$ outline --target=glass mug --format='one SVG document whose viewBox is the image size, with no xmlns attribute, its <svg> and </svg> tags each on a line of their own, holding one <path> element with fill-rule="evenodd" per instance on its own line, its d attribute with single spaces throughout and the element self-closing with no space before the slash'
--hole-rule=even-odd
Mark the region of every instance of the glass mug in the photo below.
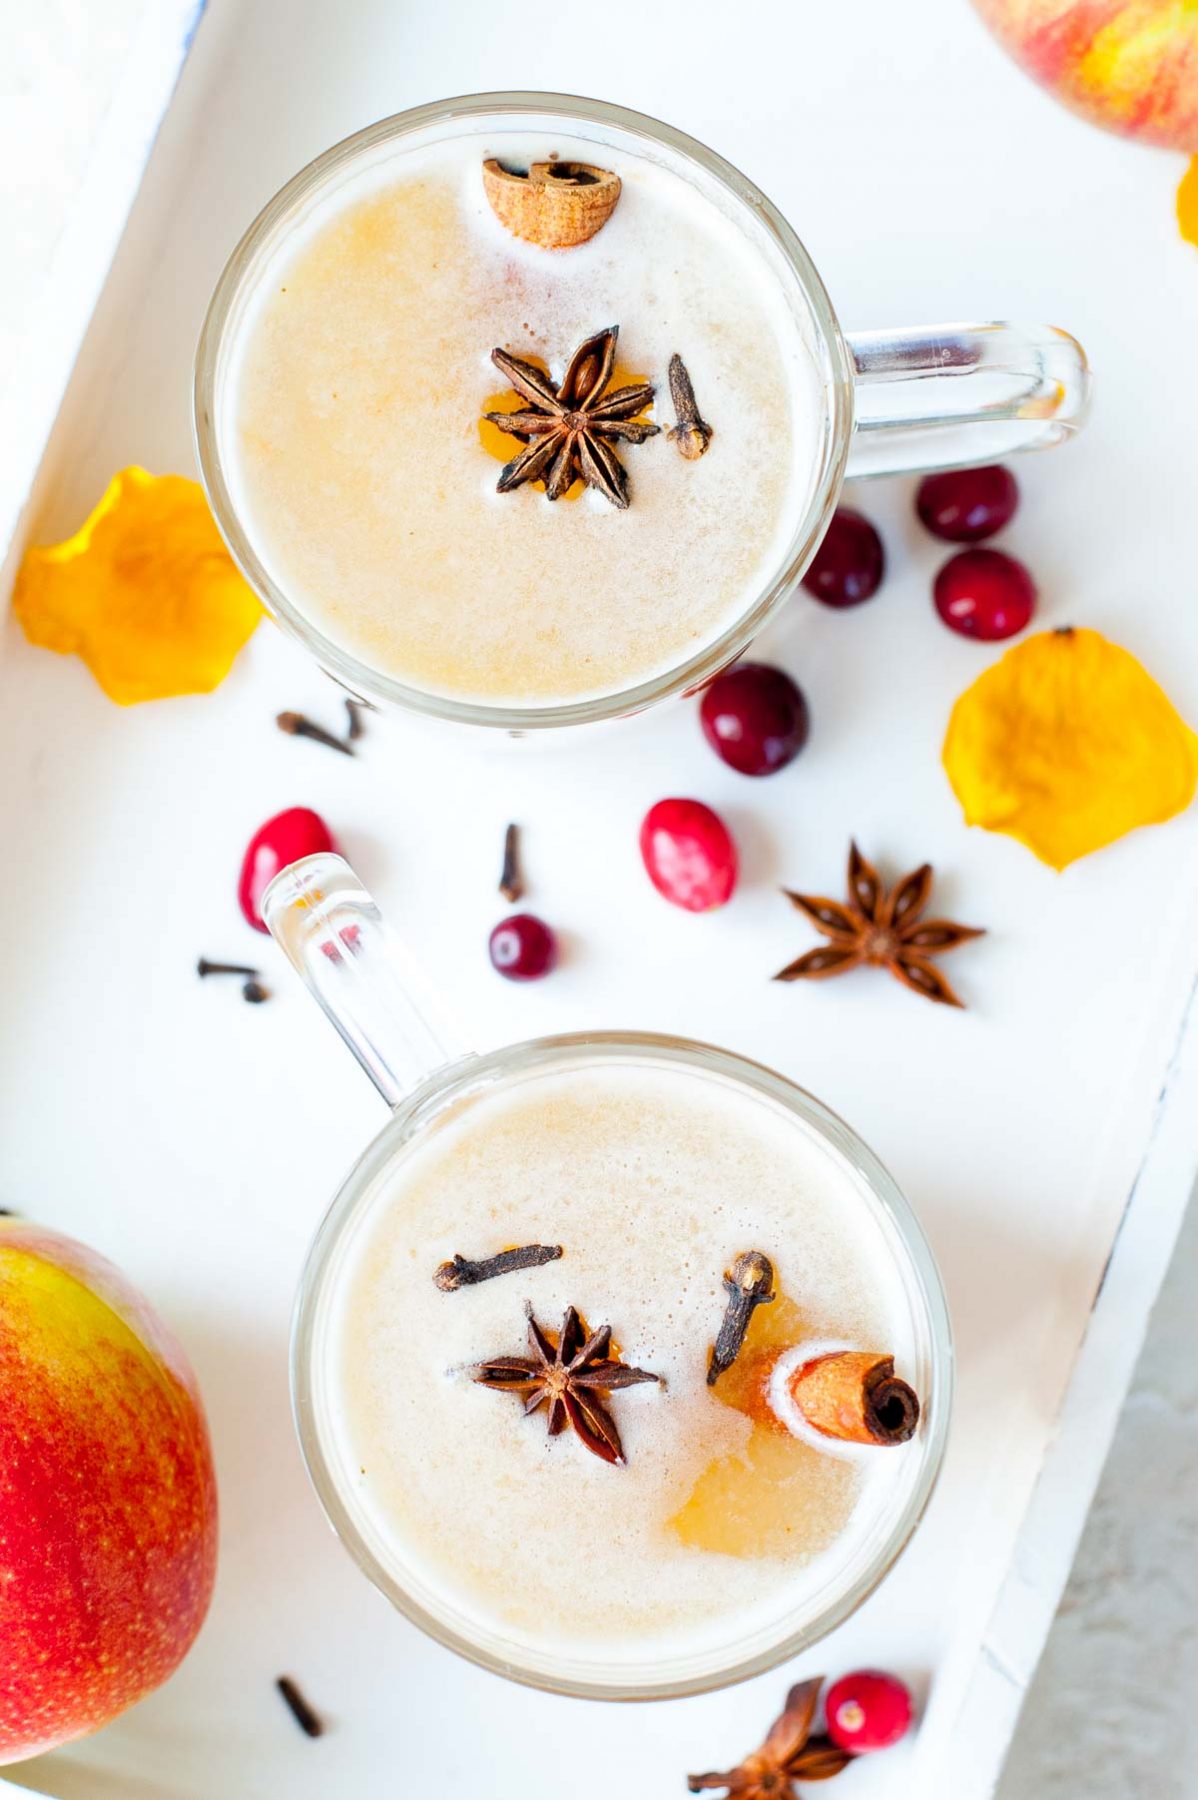
<svg viewBox="0 0 1198 1800">
<path fill-rule="evenodd" d="M 325 853 L 290 865 L 267 888 L 261 911 L 274 937 L 392 1110 L 391 1118 L 351 1171 L 329 1209 L 310 1248 L 297 1300 L 292 1343 L 292 1402 L 305 1463 L 324 1512 L 359 1567 L 402 1613 L 436 1640 L 493 1672 L 543 1689 L 597 1699 L 665 1698 L 710 1690 L 773 1668 L 826 1634 L 871 1594 L 903 1549 L 927 1506 L 944 1454 L 952 1391 L 951 1333 L 940 1276 L 917 1220 L 888 1173 L 849 1127 L 808 1094 L 770 1070 L 710 1046 L 657 1035 L 605 1032 L 538 1039 L 484 1054 L 449 1057 L 413 997 L 414 973 L 367 892 L 341 857 Z M 910 1322 L 910 1349 L 902 1364 L 922 1402 L 916 1436 L 899 1451 L 866 1449 L 857 1456 L 903 1459 L 887 1466 L 884 1497 L 820 1556 L 818 1576 L 795 1604 L 778 1605 L 766 1622 L 737 1620 L 675 1648 L 562 1647 L 561 1637 L 506 1627 L 502 1610 L 483 1618 L 441 1586 L 399 1529 L 391 1539 L 359 1486 L 358 1456 L 338 1433 L 338 1382 L 347 1329 L 373 1331 L 351 1273 L 379 1215 L 396 1220 L 400 1256 L 415 1257 L 386 1186 L 403 1163 L 483 1097 L 490 1101 L 544 1075 L 630 1068 L 638 1087 L 656 1075 L 702 1084 L 702 1105 L 711 1103 L 711 1083 L 802 1128 L 845 1186 L 852 1218 Z M 448 1472 L 456 1487 L 469 1482 L 472 1517 L 488 1511 L 488 1494 L 471 1435 L 462 1453 L 470 1465 Z M 517 1337 L 527 1284 L 509 1273 L 471 1294 L 501 1291 Z M 411 1316 L 393 1284 L 376 1283 L 388 1326 Z M 522 1509 L 504 1474 L 503 1507 Z M 431 1305 L 458 1307 L 428 1282 Z M 546 1534 L 538 1534 L 540 1558 L 551 1556 Z M 526 1427 L 543 1431 L 541 1412 Z M 611 1504 L 606 1487 L 594 1505 Z"/>
<path fill-rule="evenodd" d="M 434 102 L 381 121 L 329 150 L 296 176 L 262 211 L 233 253 L 216 287 L 199 341 L 194 390 L 194 425 L 202 478 L 216 521 L 241 570 L 268 610 L 348 691 L 381 707 L 394 705 L 428 716 L 520 732 L 627 716 L 672 694 L 694 691 L 740 655 L 789 596 L 824 535 L 846 477 L 875 476 L 983 463 L 1062 442 L 1079 429 L 1088 402 L 1089 370 L 1081 346 L 1062 330 L 991 323 L 845 334 L 814 266 L 789 224 L 753 182 L 701 143 L 656 120 L 609 104 L 557 95 L 514 92 Z M 273 575 L 231 493 L 229 443 L 234 428 L 232 390 L 253 296 L 269 263 L 297 234 L 318 203 L 365 168 L 396 153 L 483 131 L 488 125 L 546 135 L 562 129 L 593 143 L 596 160 L 607 146 L 656 160 L 721 202 L 759 253 L 814 361 L 824 407 L 808 501 L 771 569 L 730 626 L 674 666 L 616 691 L 560 704 L 497 704 L 460 700 L 413 686 L 370 666 L 321 631 Z"/>
</svg>

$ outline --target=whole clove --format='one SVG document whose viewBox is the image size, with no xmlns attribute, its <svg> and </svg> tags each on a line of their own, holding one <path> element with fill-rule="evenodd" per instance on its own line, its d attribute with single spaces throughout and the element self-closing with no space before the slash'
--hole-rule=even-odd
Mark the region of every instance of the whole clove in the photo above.
<svg viewBox="0 0 1198 1800">
<path fill-rule="evenodd" d="M 312 1707 L 296 1683 L 289 1676 L 279 1676 L 276 1681 L 277 1688 L 299 1726 L 308 1737 L 315 1738 L 322 1736 L 325 1728 L 321 1719 Z"/>
<path fill-rule="evenodd" d="M 352 744 L 358 742 L 365 734 L 365 727 L 363 715 L 366 709 L 364 703 L 347 697 L 344 703 L 347 715 L 347 741 Z"/>
<path fill-rule="evenodd" d="M 288 735 L 309 739 L 348 756 L 355 755 L 352 743 L 336 736 L 298 712 L 286 711 L 277 715 L 276 722 L 279 729 Z"/>
<path fill-rule="evenodd" d="M 514 823 L 509 823 L 505 832 L 503 861 L 498 890 L 504 899 L 510 904 L 519 900 L 525 891 L 519 864 L 519 827 Z"/>
<path fill-rule="evenodd" d="M 486 1259 L 474 1261 L 457 1254 L 450 1260 L 439 1265 L 433 1277 L 435 1283 L 442 1292 L 453 1292 L 465 1286 L 474 1285 L 506 1273 L 538 1267 L 562 1258 L 563 1246 L 531 1244 L 506 1250 Z"/>
<path fill-rule="evenodd" d="M 690 376 L 680 356 L 675 353 L 671 358 L 668 370 L 669 385 L 677 419 L 676 425 L 667 432 L 667 437 L 687 460 L 697 460 L 705 454 L 713 435 L 712 427 L 703 420 L 699 414 Z"/>
<path fill-rule="evenodd" d="M 261 1003 L 269 999 L 269 991 L 262 983 L 259 977 L 260 972 L 253 966 L 216 962 L 202 957 L 197 960 L 197 973 L 201 979 L 214 975 L 229 975 L 243 978 L 242 998 L 253 1005 Z"/>
<path fill-rule="evenodd" d="M 724 1277 L 724 1285 L 730 1298 L 711 1355 L 707 1375 L 707 1385 L 714 1386 L 720 1375 L 731 1366 L 740 1352 L 755 1308 L 774 1300 L 773 1286 L 774 1272 L 771 1260 L 761 1252 L 754 1250 L 740 1254 Z"/>
</svg>

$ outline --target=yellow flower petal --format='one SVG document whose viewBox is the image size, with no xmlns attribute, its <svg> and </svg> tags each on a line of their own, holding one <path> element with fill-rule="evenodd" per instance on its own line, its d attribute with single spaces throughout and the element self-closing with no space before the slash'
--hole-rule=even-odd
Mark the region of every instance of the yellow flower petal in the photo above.
<svg viewBox="0 0 1198 1800">
<path fill-rule="evenodd" d="M 1198 246 L 1198 156 L 1194 156 L 1189 162 L 1178 188 L 1176 199 L 1176 210 L 1179 229 L 1183 239 L 1191 244 Z"/>
<path fill-rule="evenodd" d="M 1013 647 L 960 697 L 953 708 L 943 749 L 943 764 L 968 822 L 1013 836 L 1058 870 L 1143 825 L 1162 822 L 1188 807 L 1198 784 L 1198 738 L 1178 715 L 1165 693 L 1131 654 L 1093 631 L 1073 629 L 1036 634 Z"/>
<path fill-rule="evenodd" d="M 13 597 L 14 612 L 30 642 L 62 653 L 80 655 L 108 697 L 122 704 L 213 690 L 224 678 L 261 617 L 260 605 L 234 564 L 214 523 L 200 484 L 179 476 L 155 477 L 135 466 L 117 473 L 93 512 L 75 535 L 59 545 L 29 549 L 18 572 Z"/>
</svg>

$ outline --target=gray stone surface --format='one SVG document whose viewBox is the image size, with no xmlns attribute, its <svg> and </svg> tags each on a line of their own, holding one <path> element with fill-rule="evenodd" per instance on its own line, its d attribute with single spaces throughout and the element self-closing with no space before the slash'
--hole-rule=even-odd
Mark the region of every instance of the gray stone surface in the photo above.
<svg viewBox="0 0 1198 1800">
<path fill-rule="evenodd" d="M 1060 1610 L 1026 1705 L 998 1794 L 998 1800 L 1193 1800 L 1198 1794 L 1198 1246 L 1198 1201 L 1192 1200 Z"/>
</svg>

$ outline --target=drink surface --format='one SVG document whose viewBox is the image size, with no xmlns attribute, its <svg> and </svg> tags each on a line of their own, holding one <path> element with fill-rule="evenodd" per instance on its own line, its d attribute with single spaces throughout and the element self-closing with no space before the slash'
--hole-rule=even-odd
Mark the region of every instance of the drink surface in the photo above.
<svg viewBox="0 0 1198 1800">
<path fill-rule="evenodd" d="M 814 364 L 764 251 L 711 195 L 661 162 L 556 133 L 547 147 L 562 157 L 598 162 L 620 174 L 624 187 L 611 219 L 589 243 L 556 252 L 518 241 L 491 214 L 482 186 L 484 156 L 522 165 L 545 155 L 547 144 L 495 130 L 403 151 L 319 203 L 270 261 L 249 304 L 231 366 L 230 426 L 223 445 L 235 509 L 255 549 L 286 596 L 323 635 L 370 667 L 421 690 L 461 701 L 531 707 L 574 702 L 619 691 L 679 666 L 736 621 L 768 583 L 808 505 L 824 409 Z M 622 513 L 593 490 L 552 503 L 530 485 L 499 496 L 499 469 L 522 445 L 479 424 L 483 411 L 508 406 L 509 385 L 489 361 L 494 346 L 544 364 L 557 381 L 582 340 L 618 324 L 616 382 L 653 381 L 659 437 L 616 448 L 628 473 L 632 505 Z M 706 456 L 687 462 L 664 434 L 674 421 L 666 373 L 673 352 L 682 355 L 713 437 Z"/>
<path fill-rule="evenodd" d="M 909 1358 L 914 1330 L 900 1271 L 852 1169 L 790 1110 L 719 1077 L 629 1061 L 569 1070 L 539 1070 L 465 1101 L 389 1166 L 354 1230 L 330 1292 L 316 1378 L 326 1452 L 343 1498 L 379 1560 L 404 1586 L 416 1582 L 465 1619 L 518 1643 L 602 1655 L 686 1652 L 802 1615 L 868 1532 L 891 1515 L 913 1445 L 892 1449 L 817 1448 L 754 1422 L 737 1406 L 736 1367 L 710 1390 L 706 1362 L 727 1302 L 721 1276 L 741 1250 L 761 1249 L 774 1261 L 779 1299 L 758 1309 L 745 1347 L 832 1339 Z M 520 1400 L 474 1383 L 469 1366 L 503 1353 L 526 1354 L 525 1301 L 553 1332 L 572 1303 L 594 1328 L 610 1323 L 621 1358 L 663 1378 L 610 1395 L 627 1466 L 603 1463 L 570 1431 L 549 1439 L 544 1409 L 526 1418 Z M 432 1274 L 455 1251 L 475 1258 L 521 1242 L 561 1243 L 562 1260 L 444 1294 Z"/>
</svg>

